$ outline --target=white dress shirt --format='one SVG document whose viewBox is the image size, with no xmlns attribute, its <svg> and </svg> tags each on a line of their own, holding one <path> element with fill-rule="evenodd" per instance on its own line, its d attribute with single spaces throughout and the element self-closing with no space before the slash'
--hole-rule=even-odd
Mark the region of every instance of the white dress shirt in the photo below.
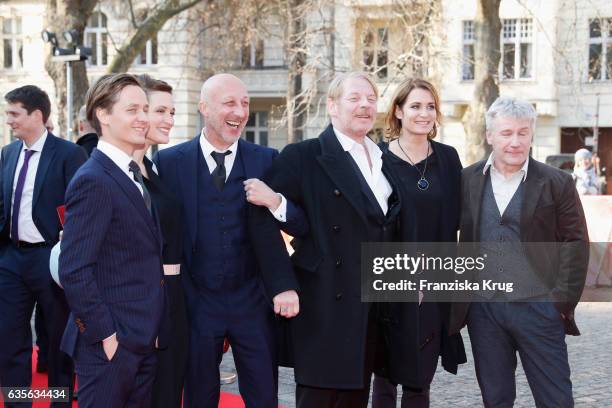
<svg viewBox="0 0 612 408">
<path fill-rule="evenodd" d="M 34 151 L 30 158 L 22 192 L 21 200 L 18 218 L 19 239 L 26 242 L 37 243 L 46 241 L 37 228 L 34 223 L 32 214 L 33 196 L 35 181 L 42 151 L 48 135 L 47 129 L 41 136 L 29 149 L 24 142 L 22 147 L 18 160 L 13 182 L 11 208 L 11 215 L 14 208 L 15 191 L 19 174 L 24 163 L 25 155 L 25 150 L 30 150 Z"/>
<path fill-rule="evenodd" d="M 364 140 L 373 167 L 370 169 L 366 152 L 363 146 L 349 137 L 334 129 L 335 134 L 343 149 L 349 153 L 355 161 L 367 183 L 375 196 L 378 203 L 384 214 L 386 214 L 388 209 L 388 197 L 392 194 L 393 190 L 390 184 L 382 172 L 382 152 L 378 146 L 366 136 Z"/>
<path fill-rule="evenodd" d="M 496 203 L 498 207 L 500 214 L 503 215 L 506 208 L 522 182 L 524 182 L 527 176 L 529 159 L 527 159 L 520 170 L 506 177 L 495 167 L 493 153 L 491 153 L 483 169 L 483 174 L 485 174 L 490 167 L 491 171 L 490 174 L 492 187 Z"/>
<path fill-rule="evenodd" d="M 133 160 L 130 156 L 120 149 L 113 145 L 101 139 L 100 139 L 97 146 L 97 150 L 98 150 L 104 154 L 119 167 L 124 174 L 136 185 L 141 194 L 143 194 L 143 190 L 141 185 L 134 179 L 133 174 L 129 169 L 129 163 Z"/>
<path fill-rule="evenodd" d="M 215 152 L 223 153 L 226 151 L 230 151 L 230 154 L 225 156 L 226 181 L 227 181 L 233 167 L 237 154 L 238 140 L 231 145 L 227 150 L 223 151 L 216 148 L 207 140 L 204 134 L 204 130 L 202 130 L 200 137 L 200 146 L 207 165 L 210 173 L 212 173 L 217 166 L 218 165 L 210 153 Z"/>
</svg>

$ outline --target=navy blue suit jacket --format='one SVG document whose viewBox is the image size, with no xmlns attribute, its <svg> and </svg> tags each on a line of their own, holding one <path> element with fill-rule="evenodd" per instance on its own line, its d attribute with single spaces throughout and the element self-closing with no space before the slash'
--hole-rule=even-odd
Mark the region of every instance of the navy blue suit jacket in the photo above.
<svg viewBox="0 0 612 408">
<path fill-rule="evenodd" d="M 90 344 L 101 341 L 116 332 L 119 343 L 135 353 L 145 353 L 152 350 L 159 331 L 164 305 L 162 259 L 162 240 L 158 224 L 147 210 L 142 195 L 132 180 L 102 152 L 94 150 L 90 159 L 80 168 L 66 191 L 66 219 L 59 263 L 59 275 L 72 313 L 67 325 L 61 349 L 72 356 L 78 337 Z"/>
<path fill-rule="evenodd" d="M 34 185 L 32 215 L 35 226 L 47 242 L 54 243 L 58 241 L 61 226 L 57 212 L 57 207 L 64 204 L 64 194 L 69 183 L 78 168 L 88 159 L 84 150 L 75 144 L 57 137 L 49 133 L 42 150 Z M 0 155 L 0 244 L 10 241 L 10 220 L 13 183 L 18 160 L 23 145 L 23 141 L 17 140 L 3 148 Z"/>
<path fill-rule="evenodd" d="M 197 241 L 198 171 L 208 171 L 208 169 L 198 169 L 199 134 L 192 140 L 167 149 L 159 151 L 154 160 L 159 171 L 161 177 L 174 192 L 183 205 L 187 225 L 184 243 L 184 260 L 187 271 L 191 270 L 192 255 L 195 250 Z M 260 271 L 267 296 L 271 299 L 277 294 L 287 290 L 298 288 L 290 263 L 286 261 L 286 254 L 277 254 L 272 251 L 266 254 L 256 251 L 256 257 L 268 257 L 276 267 Z M 244 164 L 247 178 L 256 178 L 263 179 L 265 174 L 270 168 L 274 159 L 279 154 L 276 150 L 248 142 L 240 138 L 238 148 Z M 283 225 L 283 229 L 292 235 L 302 235 L 307 232 L 308 226 L 306 218 L 301 210 L 288 201 L 287 210 L 287 220 Z M 276 222 L 271 214 L 263 220 L 257 221 L 251 215 L 254 205 L 248 204 L 249 236 L 252 241 L 258 239 L 258 231 L 260 227 L 267 228 L 278 228 Z M 186 281 L 186 292 L 188 299 L 194 294 Z M 255 222 L 267 223 L 266 227 Z"/>
</svg>

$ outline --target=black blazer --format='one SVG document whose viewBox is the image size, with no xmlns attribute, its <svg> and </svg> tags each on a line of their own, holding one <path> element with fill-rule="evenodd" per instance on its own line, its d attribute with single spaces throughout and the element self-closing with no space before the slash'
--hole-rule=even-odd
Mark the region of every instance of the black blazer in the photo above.
<svg viewBox="0 0 612 408">
<path fill-rule="evenodd" d="M 56 208 L 64 204 L 64 193 L 70 181 L 77 170 L 87 159 L 84 150 L 75 144 L 48 133 L 41 155 L 37 170 L 34 186 L 32 216 L 35 225 L 45 240 L 52 245 L 59 240 L 59 231 L 62 229 Z M 24 142 L 18 140 L 4 147 L 0 154 L 0 243 L 10 241 L 10 219 L 13 183 L 18 159 Z"/>
<path fill-rule="evenodd" d="M 367 322 L 370 305 L 361 301 L 360 257 L 361 243 L 368 241 L 367 222 L 360 182 L 348 155 L 342 148 L 331 125 L 317 138 L 289 145 L 283 150 L 275 162 L 266 180 L 272 189 L 281 193 L 305 212 L 310 228 L 305 235 L 294 240 L 295 251 L 291 258 L 300 290 L 300 314 L 289 321 L 296 382 L 310 386 L 332 388 L 360 388 L 364 386 L 364 356 Z M 259 242 L 263 245 L 283 245 L 277 232 L 276 237 L 268 236 Z M 383 171 L 392 185 L 397 184 L 387 164 L 383 164 Z M 268 209 L 259 209 L 258 214 L 264 218 Z M 394 206 L 392 212 L 399 212 L 401 206 Z M 266 265 L 266 259 L 258 259 L 262 265 Z"/>
<path fill-rule="evenodd" d="M 187 225 L 184 229 L 183 250 L 183 263 L 187 270 L 183 278 L 188 301 L 196 299 L 196 289 L 189 276 L 192 264 L 193 254 L 195 252 L 197 235 L 198 187 L 197 178 L 198 170 L 198 153 L 200 149 L 199 134 L 193 140 L 159 151 L 154 160 L 162 180 L 182 204 L 184 217 Z M 254 245 L 256 256 L 266 258 L 268 262 L 265 269 L 259 269 L 267 295 L 271 299 L 276 295 L 287 290 L 296 289 L 297 285 L 291 273 L 291 266 L 289 261 L 286 257 L 286 250 L 284 246 L 275 248 L 265 245 Z M 274 157 L 278 154 L 276 150 L 248 142 L 240 138 L 238 143 L 243 160 L 247 177 L 263 179 L 265 172 L 271 167 Z M 279 226 L 266 207 L 264 212 L 265 216 L 255 220 L 251 213 L 258 207 L 250 204 L 247 208 L 249 237 L 252 243 L 266 240 L 262 238 L 265 230 L 273 236 L 279 236 Z"/>
<path fill-rule="evenodd" d="M 96 133 L 88 133 L 78 138 L 75 143 L 83 148 L 86 152 L 88 156 L 91 156 L 92 151 L 97 145 L 99 138 Z"/>
<path fill-rule="evenodd" d="M 585 218 L 580 199 L 571 176 L 560 170 L 530 158 L 525 183 L 524 199 L 521 210 L 521 242 L 555 242 L 559 243 L 555 253 L 551 251 L 542 251 L 526 246 L 528 260 L 533 269 L 550 288 L 553 299 L 558 299 L 555 305 L 559 311 L 569 317 L 565 321 L 566 334 L 578 335 L 579 331 L 574 321 L 573 312 L 580 298 L 585 282 L 588 264 L 588 235 Z M 481 161 L 464 169 L 462 175 L 462 205 L 460 235 L 460 242 L 478 242 L 480 226 L 480 210 L 486 177 L 482 172 L 487 161 Z M 452 306 L 451 323 L 451 332 L 457 332 L 464 326 L 469 307 L 469 303 L 457 303 Z"/>
<path fill-rule="evenodd" d="M 427 376 L 419 367 L 420 346 L 428 341 L 430 333 L 419 333 L 419 321 L 428 317 L 419 312 L 418 303 L 393 303 L 388 305 L 389 315 L 385 325 L 389 356 L 385 374 L 395 382 L 416 388 L 429 386 Z M 440 227 L 439 235 L 441 242 L 456 242 L 459 225 L 460 203 L 460 185 L 462 165 L 456 150 L 453 147 L 431 140 L 432 147 L 438 159 L 441 186 L 444 196 L 441 202 Z M 458 365 L 467 362 L 463 342 L 460 334 L 448 335 L 450 312 L 450 304 L 438 303 L 442 320 L 441 354 L 443 367 L 453 374 L 457 373 Z M 421 242 L 413 218 L 420 216 L 415 213 L 414 207 L 407 204 L 409 195 L 405 183 L 400 182 L 398 189 L 403 202 L 400 226 L 400 242 Z M 390 154 L 387 143 L 382 143 L 381 147 L 386 155 Z M 409 165 L 403 163 L 399 163 L 391 167 Z M 401 169 L 395 169 L 396 174 L 400 174 Z"/>
</svg>

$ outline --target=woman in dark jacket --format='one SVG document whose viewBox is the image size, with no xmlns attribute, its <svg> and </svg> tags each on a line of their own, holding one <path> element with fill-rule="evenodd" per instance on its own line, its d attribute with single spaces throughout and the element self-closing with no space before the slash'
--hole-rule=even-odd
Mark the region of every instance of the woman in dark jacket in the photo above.
<svg viewBox="0 0 612 408">
<path fill-rule="evenodd" d="M 158 215 L 163 238 L 163 252 L 164 286 L 166 290 L 166 318 L 160 330 L 160 337 L 167 337 L 167 347 L 157 350 L 157 364 L 151 403 L 152 407 L 181 408 L 183 384 L 187 362 L 188 338 L 188 327 L 184 295 L 181 280 L 182 240 L 183 239 L 181 205 L 160 178 L 154 165 L 145 155 L 150 146 L 168 143 L 170 132 L 174 124 L 175 109 L 172 94 L 172 87 L 163 81 L 153 79 L 146 74 L 138 77 L 147 94 L 149 102 L 149 129 L 146 136 L 146 144 L 143 150 L 136 151 L 132 159 L 137 162 L 144 177 L 144 183 L 151 196 L 153 206 Z"/>
<path fill-rule="evenodd" d="M 412 204 L 401 209 L 407 212 L 402 216 L 400 242 L 456 242 L 459 223 L 460 205 L 460 181 L 462 166 L 456 150 L 450 146 L 433 141 L 442 117 L 438 93 L 432 84 L 422 79 L 408 79 L 398 86 L 386 116 L 386 127 L 390 142 L 382 146 L 383 153 L 400 181 L 399 191 L 402 202 Z M 402 407 L 429 407 L 429 388 L 434 376 L 440 355 L 445 369 L 456 374 L 458 365 L 466 361 L 461 335 L 448 336 L 449 304 L 424 302 L 414 303 L 391 303 L 387 305 L 384 327 L 387 350 L 384 376 L 375 376 L 373 391 L 373 408 L 396 407 L 396 384 L 403 385 Z"/>
</svg>

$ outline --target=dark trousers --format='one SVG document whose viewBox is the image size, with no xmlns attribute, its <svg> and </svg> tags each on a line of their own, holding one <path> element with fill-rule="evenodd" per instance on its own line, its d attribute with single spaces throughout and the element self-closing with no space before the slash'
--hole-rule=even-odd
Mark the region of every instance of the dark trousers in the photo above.
<svg viewBox="0 0 612 408">
<path fill-rule="evenodd" d="M 296 384 L 296 408 L 366 408 L 368 404 L 370 389 L 370 380 L 375 368 L 378 368 L 384 358 L 384 353 L 381 330 L 378 319 L 378 304 L 372 304 L 368 316 L 368 322 L 366 334 L 366 344 L 364 364 L 364 388 L 356 389 L 340 389 L 313 387 L 301 384 Z"/>
<path fill-rule="evenodd" d="M 102 342 L 87 345 L 80 337 L 77 341 L 76 351 L 74 356 L 78 385 L 78 408 L 106 408 L 110 407 L 125 408 L 150 408 L 153 382 L 155 373 L 156 359 L 154 351 L 144 354 L 138 354 L 131 351 L 120 344 L 113 358 L 109 361 L 103 349 Z"/>
<path fill-rule="evenodd" d="M 269 408 L 277 406 L 277 371 L 273 319 L 273 311 L 265 299 L 257 281 L 254 279 L 243 284 L 229 284 L 217 290 L 200 289 L 196 301 L 189 301 L 190 340 L 188 368 L 185 383 L 184 404 L 185 408 L 217 407 L 220 395 L 220 378 L 219 367 L 223 354 L 223 341 L 226 336 L 231 345 L 238 376 L 239 391 L 248 408 Z"/>
<path fill-rule="evenodd" d="M 367 407 L 370 387 L 368 382 L 367 388 L 352 390 L 334 389 L 313 387 L 297 384 L 296 389 L 296 408 L 352 408 Z"/>
<path fill-rule="evenodd" d="M 551 407 L 562 408 L 573 407 L 572 386 L 563 323 L 558 312 L 552 303 L 546 302 L 513 303 L 507 302 L 472 303 L 468 316 L 468 328 L 471 341 L 477 377 L 485 407 L 505 408 L 513 406 L 516 397 L 515 374 L 518 353 L 537 407 Z"/>
<path fill-rule="evenodd" d="M 35 319 L 36 345 L 38 346 L 37 361 L 38 361 L 37 366 L 47 366 L 48 348 L 48 336 L 46 330 L 44 313 L 40 304 L 36 304 L 35 313 Z"/>
<path fill-rule="evenodd" d="M 69 313 L 69 309 L 62 290 L 53 282 L 48 269 L 50 248 L 18 248 L 11 244 L 5 244 L 0 249 L 0 377 L 0 382 L 3 387 L 30 387 L 32 379 L 32 335 L 30 322 L 35 302 L 41 305 L 45 312 L 45 325 L 49 338 L 48 361 L 48 386 L 53 387 L 68 387 L 71 391 L 73 370 L 71 358 L 58 349 Z M 51 407 L 70 407 L 71 403 L 53 403 Z M 20 403 L 18 407 L 28 407 L 32 404 Z M 6 408 L 15 406 L 7 403 Z"/>
<path fill-rule="evenodd" d="M 181 408 L 183 387 L 186 371 L 189 346 L 189 333 L 184 295 L 181 280 L 181 275 L 166 275 L 164 279 L 168 297 L 168 305 L 172 327 L 167 348 L 156 351 L 157 361 L 151 407 L 166 408 Z"/>
<path fill-rule="evenodd" d="M 429 303 L 425 302 L 420 305 L 419 333 L 421 338 L 421 347 L 418 355 L 420 371 L 421 383 L 427 385 L 421 388 L 402 386 L 401 408 L 428 408 L 430 404 L 429 389 L 437 368 L 441 349 L 442 323 L 440 312 L 440 306 L 436 303 Z M 372 408 L 395 408 L 397 404 L 397 386 L 382 376 L 375 375 L 373 380 L 372 403 Z M 388 350 L 389 358 L 394 359 L 393 350 Z"/>
</svg>

